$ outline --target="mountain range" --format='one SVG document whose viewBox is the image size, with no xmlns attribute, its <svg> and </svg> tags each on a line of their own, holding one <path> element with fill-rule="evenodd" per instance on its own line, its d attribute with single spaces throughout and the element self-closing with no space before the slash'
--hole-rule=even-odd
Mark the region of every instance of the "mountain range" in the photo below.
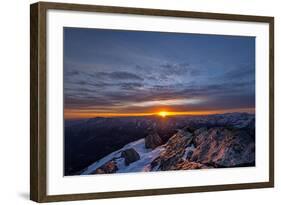
<svg viewBox="0 0 281 205">
<path fill-rule="evenodd" d="M 65 120 L 65 175 L 79 175 L 98 174 L 121 173 L 145 171 L 157 171 L 214 168 L 255 166 L 255 115 L 247 113 L 229 113 L 222 114 L 199 116 L 169 116 L 164 118 L 157 116 L 97 118 L 78 120 Z"/>
</svg>

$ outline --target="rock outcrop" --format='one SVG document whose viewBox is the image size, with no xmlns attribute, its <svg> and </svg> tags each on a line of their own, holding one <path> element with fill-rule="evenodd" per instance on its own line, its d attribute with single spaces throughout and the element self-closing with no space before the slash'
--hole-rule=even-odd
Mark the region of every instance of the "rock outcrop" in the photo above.
<svg viewBox="0 0 281 205">
<path fill-rule="evenodd" d="M 196 162 L 215 167 L 234 167 L 239 166 L 254 165 L 255 161 L 255 143 L 252 137 L 246 132 L 242 130 L 232 130 L 225 128 L 212 128 L 207 131 L 206 130 L 197 135 L 194 140 L 196 147 L 190 159 L 190 161 Z"/>
<path fill-rule="evenodd" d="M 95 170 L 93 174 L 102 174 L 115 173 L 118 169 L 117 165 L 115 161 L 110 161 L 108 162 L 99 168 Z"/>
<path fill-rule="evenodd" d="M 180 131 L 169 139 L 167 143 L 163 145 L 165 149 L 160 154 L 151 164 L 152 170 L 179 170 L 196 169 L 218 167 L 228 167 L 251 166 L 255 165 L 255 142 L 249 133 L 240 129 L 233 129 L 214 127 L 216 128 L 201 128 L 196 130 L 192 133 L 188 132 Z"/>
<path fill-rule="evenodd" d="M 155 148 L 161 145 L 162 143 L 163 145 L 163 142 L 159 135 L 155 132 L 156 133 L 152 133 L 146 136 L 145 139 L 145 147 L 148 148 L 154 149 Z"/>
<path fill-rule="evenodd" d="M 123 157 L 125 159 L 125 163 L 127 166 L 132 163 L 140 159 L 140 157 L 138 153 L 132 148 L 128 149 L 127 149 L 123 151 L 122 150 L 121 157 Z"/>
<path fill-rule="evenodd" d="M 180 131 L 179 132 L 172 136 L 164 146 L 165 148 L 160 154 L 151 164 L 152 169 L 161 170 L 163 171 L 168 170 L 172 170 L 179 163 L 183 161 L 182 157 L 185 153 L 185 150 L 187 146 L 191 143 L 193 136 L 190 132 L 186 132 Z"/>
<path fill-rule="evenodd" d="M 203 164 L 195 162 L 190 162 L 186 160 L 187 161 L 183 161 L 183 162 L 177 164 L 174 168 L 174 170 L 187 170 L 196 169 L 209 168 L 209 167 Z"/>
</svg>

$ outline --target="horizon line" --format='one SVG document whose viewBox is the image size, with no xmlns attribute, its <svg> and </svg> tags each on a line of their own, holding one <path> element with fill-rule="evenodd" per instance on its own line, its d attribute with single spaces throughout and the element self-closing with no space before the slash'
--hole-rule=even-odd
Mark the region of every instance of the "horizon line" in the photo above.
<svg viewBox="0 0 281 205">
<path fill-rule="evenodd" d="M 166 113 L 165 117 L 182 116 L 190 116 L 211 115 L 217 114 L 238 113 L 245 113 L 254 114 L 255 112 L 255 108 L 244 108 L 242 109 L 236 109 L 205 111 L 180 111 L 182 112 L 170 111 L 162 110 L 157 112 L 141 113 L 84 113 L 78 112 L 80 113 L 74 112 L 67 112 L 69 113 L 64 112 L 64 118 L 65 120 L 86 119 L 100 117 L 110 118 L 121 117 L 134 117 L 153 116 L 157 116 L 161 117 L 161 112 L 165 112 Z"/>
</svg>

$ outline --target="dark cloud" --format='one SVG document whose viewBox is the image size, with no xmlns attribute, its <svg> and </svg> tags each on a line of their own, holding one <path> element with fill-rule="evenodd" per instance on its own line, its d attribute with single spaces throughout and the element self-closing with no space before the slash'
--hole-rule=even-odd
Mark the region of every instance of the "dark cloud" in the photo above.
<svg viewBox="0 0 281 205">
<path fill-rule="evenodd" d="M 114 80 L 137 80 L 141 81 L 144 79 L 135 74 L 129 72 L 121 71 L 117 71 L 115 72 L 98 72 L 92 76 L 94 76 L 100 78 L 110 78 Z"/>
<path fill-rule="evenodd" d="M 255 66 L 253 65 L 247 64 L 243 64 L 245 65 L 240 65 L 235 69 L 228 71 L 224 74 L 224 77 L 227 79 L 232 79 L 230 80 L 236 79 L 234 80 L 241 79 L 239 80 L 244 79 L 254 78 L 255 76 Z"/>
<path fill-rule="evenodd" d="M 125 90 L 133 90 L 139 88 L 143 86 L 143 84 L 135 82 L 131 83 L 124 83 L 120 84 L 121 88 Z"/>
<path fill-rule="evenodd" d="M 65 71 L 64 75 L 68 77 L 76 76 L 80 74 L 79 71 L 75 70 L 71 70 L 69 71 Z"/>
<path fill-rule="evenodd" d="M 161 64 L 160 67 L 165 74 L 166 75 L 183 75 L 188 74 L 190 76 L 196 76 L 200 74 L 201 73 L 200 69 L 199 69 L 195 67 L 190 65 L 190 63 L 164 63 L 166 64 Z"/>
<path fill-rule="evenodd" d="M 85 90 L 90 90 L 89 88 L 93 88 L 91 90 L 93 90 L 103 88 L 117 88 L 128 89 L 132 89 L 139 88 L 143 86 L 143 84 L 138 82 L 126 82 L 112 83 L 108 83 L 104 81 L 95 82 L 91 81 L 85 81 L 81 80 L 83 81 L 74 82 L 70 83 L 73 85 L 71 86 L 77 86 L 76 90 L 78 91 Z M 68 90 L 71 88 L 66 88 L 64 89 Z"/>
<path fill-rule="evenodd" d="M 253 108 L 255 104 L 255 95 L 248 95 L 247 92 L 242 92 L 251 84 L 238 82 L 236 83 L 215 84 L 203 86 L 187 86 L 183 84 L 168 86 L 158 85 L 144 89 L 142 84 L 138 83 L 127 83 L 111 85 L 109 90 L 103 90 L 99 91 L 94 89 L 83 88 L 75 90 L 77 95 L 67 99 L 68 108 L 77 108 L 77 106 L 91 107 L 102 106 L 111 108 L 117 105 L 159 100 L 181 99 L 182 98 L 188 99 L 197 98 L 206 98 L 207 96 L 208 101 L 197 105 L 188 106 L 193 109 L 197 108 L 202 110 L 204 107 L 215 108 L 221 107 L 225 109 L 237 106 L 244 107 L 245 104 Z M 113 92 L 116 88 L 119 92 Z M 142 88 L 141 91 L 137 88 Z M 119 89 L 120 86 L 123 89 Z"/>
<path fill-rule="evenodd" d="M 163 71 L 164 73 L 168 75 L 183 75 L 189 72 L 189 64 L 187 63 L 176 63 L 174 64 L 170 63 L 166 63 L 159 66 L 163 69 Z"/>
</svg>

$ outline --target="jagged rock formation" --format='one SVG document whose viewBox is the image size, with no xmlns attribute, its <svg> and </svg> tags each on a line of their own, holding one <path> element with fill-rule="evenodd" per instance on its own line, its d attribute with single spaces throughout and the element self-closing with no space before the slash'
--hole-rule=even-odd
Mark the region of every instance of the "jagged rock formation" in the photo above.
<svg viewBox="0 0 281 205">
<path fill-rule="evenodd" d="M 196 136 L 194 140 L 196 148 L 193 153 L 190 160 L 201 163 L 216 167 L 230 167 L 248 165 L 254 165 L 255 161 L 255 145 L 254 141 L 251 137 L 246 131 L 236 130 L 231 130 L 224 128 L 212 128 L 202 132 Z"/>
<path fill-rule="evenodd" d="M 159 135 L 155 132 L 156 133 L 152 133 L 146 136 L 145 141 L 145 147 L 148 148 L 149 148 L 153 149 L 161 145 L 162 143 L 163 145 L 163 142 Z"/>
<path fill-rule="evenodd" d="M 188 132 L 179 131 L 179 132 L 172 136 L 164 146 L 165 148 L 155 160 L 151 163 L 153 168 L 157 167 L 156 170 L 172 170 L 179 163 L 183 161 L 183 159 L 182 158 L 185 152 L 186 147 L 190 144 L 193 138 L 192 133 Z"/>
<path fill-rule="evenodd" d="M 133 162 L 134 162 L 140 159 L 140 157 L 138 153 L 132 148 L 122 151 L 121 156 L 122 157 L 125 159 L 125 163 L 127 166 Z"/>
</svg>

